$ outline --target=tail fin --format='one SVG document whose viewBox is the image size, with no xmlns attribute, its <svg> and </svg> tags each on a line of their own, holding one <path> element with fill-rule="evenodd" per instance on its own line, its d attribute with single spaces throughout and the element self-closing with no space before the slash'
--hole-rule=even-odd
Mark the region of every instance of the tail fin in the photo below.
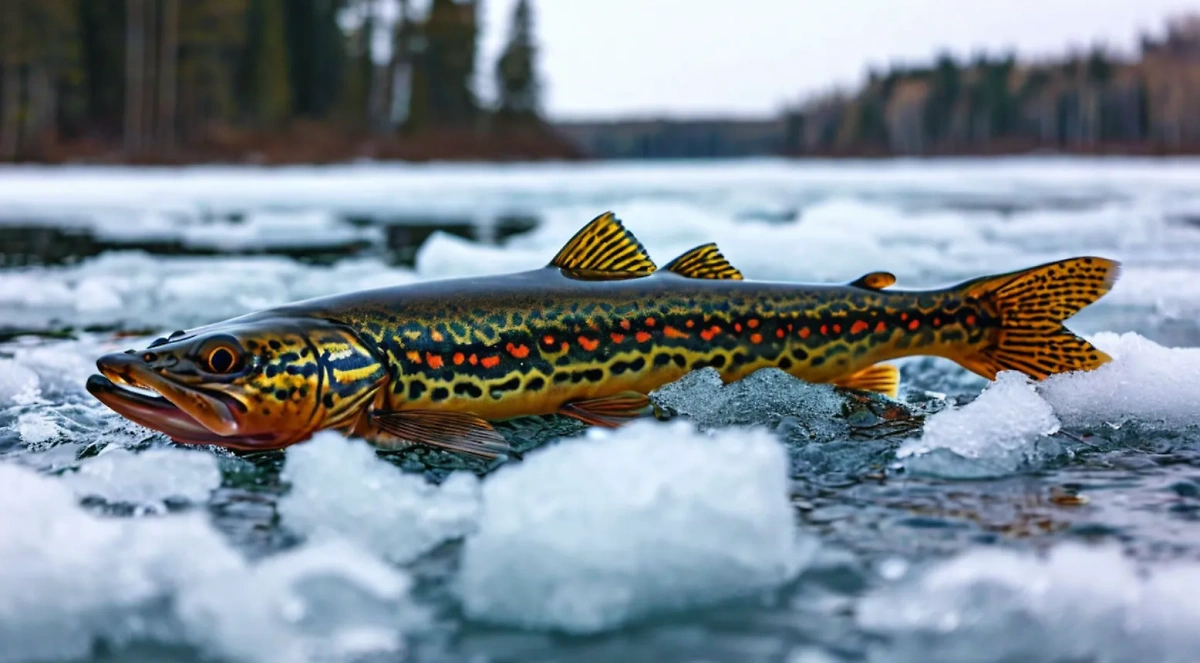
<svg viewBox="0 0 1200 663">
<path fill-rule="evenodd" d="M 1094 369 L 1110 361 L 1110 357 L 1064 327 L 1062 322 L 1106 294 L 1119 276 L 1120 264 L 1115 261 L 1094 257 L 1081 257 L 1064 260 L 1006 274 L 978 279 L 964 283 L 955 289 L 969 299 L 974 299 L 1000 320 L 1000 325 L 985 347 L 957 360 L 961 365 L 988 379 L 993 379 L 1002 370 L 1015 370 L 1039 380 L 1056 373 Z"/>
</svg>

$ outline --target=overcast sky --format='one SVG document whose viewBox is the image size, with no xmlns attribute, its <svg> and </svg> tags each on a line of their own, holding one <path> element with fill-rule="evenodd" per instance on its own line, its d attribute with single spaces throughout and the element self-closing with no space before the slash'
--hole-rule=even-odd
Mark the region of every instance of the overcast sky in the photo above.
<svg viewBox="0 0 1200 663">
<path fill-rule="evenodd" d="M 1186 11 L 1200 11 L 1199 0 L 766 0 L 533 0 L 546 111 L 557 120 L 619 115 L 764 115 L 809 94 L 862 81 L 868 65 L 883 65 L 895 59 L 928 61 L 940 47 L 966 56 L 982 48 L 997 53 L 1010 46 L 1021 56 L 1063 54 L 1071 44 L 1082 48 L 1098 41 L 1129 50 L 1134 49 L 1139 31 L 1161 34 L 1165 18 Z M 484 0 L 482 65 L 490 80 L 491 66 L 507 32 L 514 0 Z"/>
</svg>

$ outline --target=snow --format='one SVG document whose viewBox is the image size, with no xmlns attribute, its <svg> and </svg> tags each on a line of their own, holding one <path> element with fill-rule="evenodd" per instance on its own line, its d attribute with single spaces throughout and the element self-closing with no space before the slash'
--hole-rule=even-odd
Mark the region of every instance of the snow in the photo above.
<svg viewBox="0 0 1200 663">
<path fill-rule="evenodd" d="M 372 447 L 360 440 L 352 440 L 333 432 L 323 432 L 309 441 L 289 448 L 282 479 L 291 483 L 291 489 L 279 503 L 278 510 L 285 526 L 313 540 L 335 537 L 353 540 L 382 557 L 397 563 L 406 563 L 445 541 L 460 538 L 475 527 L 479 509 L 479 479 L 466 472 L 452 473 L 440 487 L 429 483 L 423 476 L 403 473 L 399 468 L 377 457 Z"/>
<path fill-rule="evenodd" d="M 706 437 L 684 423 L 664 424 L 643 420 L 611 434 L 593 433 L 586 439 L 568 441 L 533 454 L 520 463 L 503 468 L 483 484 L 483 510 L 478 531 L 468 537 L 462 559 L 460 594 L 466 614 L 471 618 L 503 624 L 580 633 L 598 632 L 663 611 L 706 605 L 775 588 L 795 576 L 805 561 L 789 498 L 786 455 L 781 444 L 763 431 L 729 431 Z"/>
<path fill-rule="evenodd" d="M 1102 333 L 1088 339 L 1114 359 L 1093 371 L 1067 373 L 1051 376 L 1036 385 L 1017 372 L 1004 372 L 967 406 L 940 411 L 928 419 L 921 437 L 904 441 L 895 456 L 910 470 L 952 477 L 987 476 L 1010 473 L 1021 466 L 1058 453 L 1058 446 L 1045 438 L 1059 430 L 1104 432 L 1132 422 L 1143 430 L 1180 431 L 1200 428 L 1200 349 L 1163 347 L 1133 332 L 1122 334 Z"/>
<path fill-rule="evenodd" d="M 961 408 L 943 410 L 929 417 L 919 438 L 905 441 L 896 452 L 897 459 L 913 459 L 905 464 L 910 470 L 944 474 L 987 472 L 1006 474 L 1014 471 L 1036 454 L 1036 442 L 1058 431 L 1061 425 L 1051 406 L 1040 397 L 1027 377 L 1017 372 L 1003 372 L 972 402 Z"/>
<path fill-rule="evenodd" d="M 971 663 L 975 662 L 1097 660 L 1117 662 L 1156 661 L 1163 663 L 1191 663 L 1200 649 L 1200 632 L 1194 628 L 1200 620 L 1200 604 L 1194 600 L 1200 589 L 1200 566 L 1194 562 L 1165 564 L 1146 575 L 1115 546 L 1094 548 L 1071 543 L 1057 546 L 1044 556 L 993 548 L 976 549 L 939 564 L 913 580 L 889 586 L 862 600 L 857 611 L 857 622 L 867 630 L 891 638 L 872 660 Z"/>
<path fill-rule="evenodd" d="M 77 471 L 65 474 L 63 479 L 79 497 L 96 497 L 112 504 L 128 504 L 140 506 L 153 511 L 165 510 L 167 501 L 203 504 L 220 484 L 221 475 L 216 458 L 206 450 L 189 450 L 174 448 L 149 449 L 138 453 L 119 447 L 107 447 L 95 457 L 83 461 Z"/>
<path fill-rule="evenodd" d="M 1099 348 L 1113 357 L 1113 361 L 1085 374 L 1064 374 L 1047 378 L 1040 388 L 1041 393 L 1067 426 L 1079 429 L 1096 429 L 1106 426 L 1116 426 L 1135 421 L 1141 426 L 1177 430 L 1200 425 L 1200 348 L 1170 348 L 1159 345 L 1135 333 L 1101 333 L 1090 339 Z"/>
<path fill-rule="evenodd" d="M 79 509 L 69 484 L 14 465 L 0 466 L 0 597 L 0 663 L 82 659 L 99 639 L 118 645 L 135 640 L 197 646 L 208 654 L 244 663 L 327 663 L 348 660 L 365 653 L 391 653 L 404 649 L 405 628 L 422 628 L 425 616 L 408 600 L 409 576 L 349 543 L 329 540 L 247 564 L 201 516 L 193 514 L 142 519 L 97 518 Z"/>
</svg>

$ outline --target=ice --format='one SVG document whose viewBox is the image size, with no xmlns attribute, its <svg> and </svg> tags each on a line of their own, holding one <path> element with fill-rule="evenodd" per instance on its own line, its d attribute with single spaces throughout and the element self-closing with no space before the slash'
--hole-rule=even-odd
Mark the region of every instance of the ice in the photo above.
<svg viewBox="0 0 1200 663">
<path fill-rule="evenodd" d="M 445 541 L 462 537 L 475 527 L 480 507 L 479 481 L 474 475 L 464 472 L 453 473 L 439 486 L 431 484 L 421 475 L 408 474 L 377 456 L 372 447 L 362 441 L 348 439 L 338 433 L 324 432 L 305 443 L 290 447 L 282 477 L 291 484 L 290 492 L 279 502 L 278 510 L 285 526 L 313 540 L 343 536 L 396 563 L 406 563 Z"/>
<path fill-rule="evenodd" d="M 181 596 L 176 609 L 191 642 L 207 643 L 208 650 L 236 661 L 318 663 L 353 660 L 369 654 L 402 654 L 405 644 L 400 625 L 415 626 L 424 616 L 407 602 L 411 579 L 405 574 L 346 542 L 329 541 L 286 552 L 262 561 L 244 573 L 227 575 L 208 583 L 191 585 Z"/>
<path fill-rule="evenodd" d="M 328 540 L 270 557 L 250 566 L 199 514 L 135 519 L 98 518 L 79 508 L 69 483 L 40 475 L 26 468 L 0 464 L 0 643 L 0 663 L 81 659 L 91 652 L 97 640 L 118 646 L 135 641 L 191 646 L 207 654 L 242 663 L 330 663 L 354 660 L 366 653 L 394 653 L 403 649 L 406 632 L 424 627 L 425 615 L 408 600 L 409 576 L 345 541 Z"/>
<path fill-rule="evenodd" d="M 582 633 L 601 631 L 663 611 L 702 606 L 775 588 L 793 577 L 804 564 L 804 548 L 792 521 L 786 455 L 780 443 L 764 431 L 724 431 L 711 436 L 699 434 L 688 424 L 642 421 L 610 434 L 597 433 L 534 453 L 518 464 L 502 468 L 483 485 L 483 511 L 478 532 L 467 538 L 462 561 L 460 595 L 466 614 L 475 619 L 524 627 Z"/>
<path fill-rule="evenodd" d="M 830 385 L 815 385 L 803 382 L 778 369 L 762 369 L 736 382 L 725 385 L 716 370 L 710 367 L 689 373 L 679 380 L 662 387 L 651 395 L 651 399 L 662 408 L 687 417 L 703 429 L 738 425 L 776 423 L 786 418 L 791 425 L 789 429 L 796 441 L 827 441 L 846 436 L 849 432 L 843 413 L 843 401 Z"/>
<path fill-rule="evenodd" d="M 1200 591 L 1200 566 L 1193 562 L 1161 565 L 1146 576 L 1116 546 L 1093 548 L 1071 543 L 1059 545 L 1044 556 L 998 549 L 976 549 L 933 567 L 915 580 L 892 585 L 862 600 L 856 618 L 865 629 L 886 637 L 871 660 L 970 663 L 1021 661 L 1030 663 L 1092 660 L 1113 663 L 1152 661 L 1163 663 L 1192 663 L 1200 649 L 1200 604 L 1194 599 Z"/>
<path fill-rule="evenodd" d="M 929 417 L 919 438 L 906 440 L 895 453 L 898 459 L 906 459 L 905 466 L 912 471 L 949 475 L 999 473 L 1011 473 L 1038 455 L 1037 442 L 1045 436 L 1054 434 L 1062 427 L 1051 406 L 1041 398 L 1028 378 L 1018 372 L 1003 372 L 975 400 L 961 408 L 942 410 Z"/>
<path fill-rule="evenodd" d="M 240 572 L 242 561 L 199 516 L 173 517 L 151 521 L 101 520 L 80 510 L 68 485 L 13 465 L 0 465 L 0 602 L 0 661 L 61 660 L 81 657 L 90 651 L 95 638 L 122 640 L 148 635 L 140 610 L 190 583 L 201 583 L 219 574 Z"/>
<path fill-rule="evenodd" d="M 136 505 L 154 511 L 163 511 L 168 501 L 202 504 L 207 501 L 212 491 L 220 485 L 221 475 L 216 458 L 206 450 L 188 450 L 172 448 L 150 449 L 136 453 L 123 448 L 109 446 L 95 457 L 83 461 L 77 471 L 65 474 L 63 478 L 76 494 L 82 497 L 97 497 L 111 504 Z"/>
<path fill-rule="evenodd" d="M 1103 332 L 1091 339 L 1095 345 L 1112 356 L 1113 361 L 1091 372 L 1051 376 L 1039 387 L 1042 394 L 1067 427 L 1092 430 L 1134 422 L 1142 426 L 1176 430 L 1200 425 L 1200 348 L 1170 348 L 1159 345 L 1135 333 L 1116 334 Z"/>
</svg>

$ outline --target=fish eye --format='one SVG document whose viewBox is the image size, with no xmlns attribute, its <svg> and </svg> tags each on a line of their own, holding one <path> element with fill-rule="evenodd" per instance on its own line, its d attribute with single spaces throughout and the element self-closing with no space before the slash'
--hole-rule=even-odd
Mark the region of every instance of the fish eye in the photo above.
<svg viewBox="0 0 1200 663">
<path fill-rule="evenodd" d="M 204 356 L 204 360 L 207 366 L 208 371 L 215 374 L 226 374 L 231 372 L 237 367 L 240 362 L 240 356 L 235 349 L 227 345 L 221 344 L 209 349 Z"/>
</svg>

